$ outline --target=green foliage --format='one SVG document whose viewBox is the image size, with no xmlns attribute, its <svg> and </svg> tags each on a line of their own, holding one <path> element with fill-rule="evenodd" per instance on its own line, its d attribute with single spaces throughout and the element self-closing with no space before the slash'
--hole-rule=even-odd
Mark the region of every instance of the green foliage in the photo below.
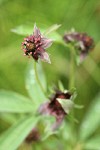
<svg viewBox="0 0 100 150">
<path fill-rule="evenodd" d="M 31 115 L 26 117 L 25 117 L 17 122 L 17 123 L 10 128 L 1 136 L 0 141 L 0 149 L 3 150 L 7 149 L 12 150 L 17 149 L 23 141 L 25 138 L 29 133 L 36 125 L 39 119 L 37 116 L 35 119 L 35 117 Z"/>
<path fill-rule="evenodd" d="M 19 94 L 13 92 L 7 91 L 0 91 L 0 112 L 4 112 L 19 113 L 27 113 L 34 112 L 33 103 L 27 98 Z"/>
<path fill-rule="evenodd" d="M 85 144 L 84 148 L 89 150 L 94 149 L 99 150 L 100 148 L 100 135 L 98 136 L 96 136 L 91 139 L 87 140 L 87 142 Z"/>
<path fill-rule="evenodd" d="M 21 25 L 13 29 L 11 29 L 11 31 L 17 34 L 25 36 L 32 34 L 33 30 L 33 27 L 31 27 L 27 25 Z"/>
<path fill-rule="evenodd" d="M 86 114 L 86 115 L 81 125 L 80 130 L 80 137 L 82 140 L 86 140 L 92 133 L 93 135 L 93 133 L 96 129 L 96 128 L 100 126 L 100 93 L 94 100 L 90 106 L 90 107 L 87 113 Z"/>
</svg>

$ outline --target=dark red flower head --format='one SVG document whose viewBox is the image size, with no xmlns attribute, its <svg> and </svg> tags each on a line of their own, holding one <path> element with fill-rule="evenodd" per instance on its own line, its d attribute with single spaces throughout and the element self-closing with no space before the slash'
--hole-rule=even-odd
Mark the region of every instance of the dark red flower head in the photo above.
<svg viewBox="0 0 100 150">
<path fill-rule="evenodd" d="M 91 37 L 86 34 L 88 33 L 79 33 L 74 31 L 70 31 L 72 32 L 66 33 L 63 37 L 63 38 L 66 43 L 72 43 L 74 46 L 78 51 L 80 55 L 81 60 L 86 56 L 89 51 L 93 49 L 94 45 L 94 41 Z"/>
<path fill-rule="evenodd" d="M 60 116 L 62 116 L 66 115 L 66 113 L 59 102 L 58 101 L 57 99 L 59 98 L 60 99 L 65 99 L 63 100 L 70 99 L 71 95 L 70 93 L 66 92 L 65 93 L 60 91 L 56 91 L 56 93 L 50 98 L 50 102 L 48 106 L 49 110 L 50 108 L 51 114 L 52 115 L 53 115 L 57 118 L 55 119 L 59 119 Z"/>
<path fill-rule="evenodd" d="M 63 108 L 60 103 L 57 99 L 67 100 L 65 99 L 69 100 L 68 99 L 70 100 L 71 96 L 71 93 L 67 92 L 68 91 L 62 92 L 58 90 L 57 90 L 55 94 L 50 98 L 50 101 L 45 103 L 40 106 L 39 111 L 41 114 L 54 116 L 56 118 L 56 122 L 53 126 L 52 128 L 54 129 L 58 127 L 62 122 L 65 116 L 66 114 L 67 116 L 67 114 Z"/>
<path fill-rule="evenodd" d="M 33 35 L 27 36 L 29 37 L 24 38 L 24 42 L 22 42 L 22 50 L 24 51 L 24 55 L 31 56 L 37 61 L 39 58 L 44 61 L 50 63 L 50 59 L 48 53 L 44 50 L 47 48 L 51 46 L 52 42 L 52 40 L 47 38 L 42 35 L 41 35 L 40 31 L 36 26 L 35 24 L 34 29 Z"/>
</svg>

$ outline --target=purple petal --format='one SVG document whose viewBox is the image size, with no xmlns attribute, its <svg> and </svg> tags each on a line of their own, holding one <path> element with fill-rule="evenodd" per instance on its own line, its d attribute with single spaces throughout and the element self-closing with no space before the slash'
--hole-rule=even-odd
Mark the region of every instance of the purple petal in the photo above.
<svg viewBox="0 0 100 150">
<path fill-rule="evenodd" d="M 43 38 L 41 39 L 42 47 L 43 48 L 45 49 L 51 46 L 53 41 L 51 39 Z"/>
<path fill-rule="evenodd" d="M 35 23 L 34 28 L 34 35 L 36 38 L 40 36 L 41 35 L 40 31 L 37 27 Z"/>
<path fill-rule="evenodd" d="M 51 62 L 49 56 L 47 52 L 44 52 L 39 56 L 42 61 L 47 62 L 51 64 Z"/>
</svg>

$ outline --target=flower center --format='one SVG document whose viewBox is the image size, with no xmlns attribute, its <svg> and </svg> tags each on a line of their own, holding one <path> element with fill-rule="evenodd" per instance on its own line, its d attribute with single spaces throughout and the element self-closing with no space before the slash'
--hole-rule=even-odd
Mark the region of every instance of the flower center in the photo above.
<svg viewBox="0 0 100 150">
<path fill-rule="evenodd" d="M 26 49 L 30 51 L 34 49 L 35 47 L 34 43 L 29 42 L 29 43 L 26 44 Z"/>
</svg>

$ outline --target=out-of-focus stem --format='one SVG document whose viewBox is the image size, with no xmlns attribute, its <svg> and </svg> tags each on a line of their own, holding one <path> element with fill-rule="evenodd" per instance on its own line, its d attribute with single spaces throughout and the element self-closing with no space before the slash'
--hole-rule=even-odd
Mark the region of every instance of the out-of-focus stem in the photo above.
<svg viewBox="0 0 100 150">
<path fill-rule="evenodd" d="M 75 50 L 72 45 L 71 47 L 70 45 L 70 67 L 69 80 L 69 90 L 70 90 L 75 87 L 75 71 L 76 73 L 75 69 L 75 64 L 76 66 L 75 62 L 76 64 L 75 59 Z M 75 128 L 74 115 L 74 107 L 71 112 L 71 116 L 72 116 L 70 121 L 72 129 L 72 148 L 75 144 L 75 140 L 74 137 L 76 133 L 75 132 Z"/>
<path fill-rule="evenodd" d="M 70 67 L 69 80 L 69 89 L 73 88 L 74 86 L 75 88 L 75 55 L 73 47 L 70 47 L 70 52 L 71 56 L 70 61 Z"/>
</svg>

